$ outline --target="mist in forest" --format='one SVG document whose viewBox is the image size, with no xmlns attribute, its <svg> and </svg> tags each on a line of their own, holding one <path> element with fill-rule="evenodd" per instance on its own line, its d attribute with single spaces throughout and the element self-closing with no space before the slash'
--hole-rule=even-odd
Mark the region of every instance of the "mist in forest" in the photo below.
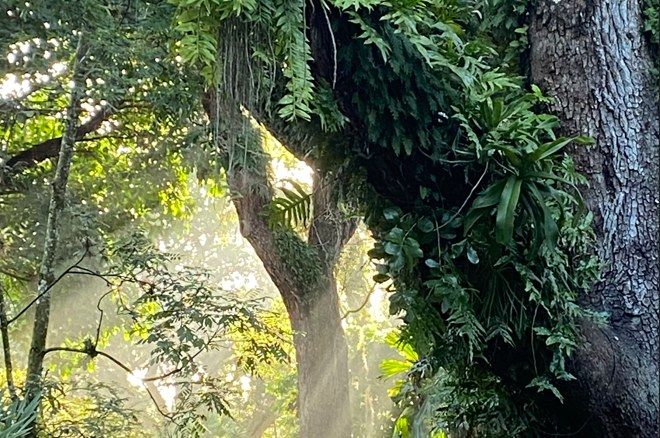
<svg viewBox="0 0 660 438">
<path fill-rule="evenodd" d="M 169 372 L 167 368 L 149 365 L 151 344 L 137 344 L 124 333 L 131 324 L 130 318 L 117 314 L 118 304 L 107 294 L 108 288 L 103 279 L 86 276 L 67 275 L 54 287 L 48 346 L 74 345 L 95 336 L 102 310 L 102 350 L 134 371 L 130 374 L 105 357 L 90 358 L 84 355 L 67 352 L 52 354 L 47 358 L 47 368 L 50 375 L 68 380 L 74 389 L 95 381 L 109 385 L 125 400 L 124 405 L 133 411 L 142 431 L 151 436 L 167 436 L 177 428 L 158 411 L 168 412 L 174 410 L 179 392 L 175 376 L 155 382 L 143 383 L 142 378 Z M 380 437 L 390 434 L 395 408 L 387 392 L 393 381 L 380 379 L 379 364 L 386 358 L 397 357 L 397 353 L 382 341 L 394 328 L 395 322 L 388 314 L 386 292 L 371 279 L 374 273 L 366 252 L 372 242 L 365 229 L 360 229 L 347 245 L 337 270 L 338 288 L 345 317 L 342 322 L 349 345 L 349 368 L 351 387 L 351 410 L 354 426 L 360 437 Z M 278 292 L 253 249 L 240 234 L 235 210 L 225 196 L 211 195 L 206 187 L 191 174 L 188 183 L 193 206 L 188 218 L 160 223 L 149 231 L 150 239 L 159 251 L 177 255 L 170 268 L 177 270 L 184 266 L 192 266 L 208 270 L 220 291 L 237 292 L 245 297 L 262 299 L 264 309 L 271 311 L 290 333 L 288 318 Z M 296 381 L 295 353 L 290 345 L 290 362 L 262 366 L 258 375 L 248 375 L 236 364 L 232 342 L 228 339 L 225 344 L 200 354 L 197 359 L 206 373 L 225 379 L 232 392 L 227 398 L 231 416 L 210 415 L 205 423 L 206 436 L 287 437 L 296 435 Z M 12 332 L 12 346 L 15 353 L 15 369 L 25 369 L 32 315 L 28 312 L 19 329 Z M 309 177 L 309 170 L 286 156 L 287 161 L 274 159 L 272 166 L 276 175 L 283 179 L 293 176 L 303 180 Z M 91 257 L 83 264 L 101 269 L 102 264 L 97 258 Z M 73 260 L 60 265 L 57 271 L 64 271 Z"/>
</svg>

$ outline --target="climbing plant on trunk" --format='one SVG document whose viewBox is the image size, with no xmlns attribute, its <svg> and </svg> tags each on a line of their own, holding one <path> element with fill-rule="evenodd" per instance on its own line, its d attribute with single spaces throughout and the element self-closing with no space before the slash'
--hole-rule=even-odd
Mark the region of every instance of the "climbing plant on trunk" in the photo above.
<svg viewBox="0 0 660 438">
<path fill-rule="evenodd" d="M 565 2 L 539 1 L 533 9 L 530 31 L 532 78 L 555 99 L 550 108 L 562 121 L 562 129 L 566 134 L 585 133 L 596 139 L 596 149 L 571 151 L 580 170 L 588 176 L 589 186 L 584 188 L 590 209 L 594 212 L 600 255 L 604 263 L 601 279 L 583 298 L 585 304 L 610 314 L 608 326 L 600 330 L 586 323 L 583 328 L 585 343 L 576 356 L 574 366 L 584 391 L 578 403 L 586 402 L 594 416 L 589 428 L 600 423 L 606 436 L 630 436 L 651 437 L 659 434 L 658 339 L 658 292 L 660 285 L 658 259 L 658 187 L 660 128 L 658 108 L 658 77 L 654 76 L 650 45 L 645 35 L 641 1 L 605 2 Z"/>
<path fill-rule="evenodd" d="M 224 96 L 275 132 L 282 119 L 290 122 L 294 139 L 327 138 L 331 141 L 302 142 L 313 146 L 300 156 L 313 155 L 320 169 L 349 169 L 364 218 L 378 241 L 371 254 L 380 269 L 376 281 L 392 282 L 391 310 L 403 318 L 402 338 L 417 351 L 418 360 L 405 374 L 408 384 L 400 387 L 396 398 L 406 407 L 398 423 L 402 433 L 507 436 L 526 434 L 575 434 L 576 420 L 559 412 L 567 388 L 574 388 L 576 377 L 567 366 L 580 344 L 579 329 L 602 322 L 605 316 L 580 303 L 597 278 L 601 264 L 594 252 L 593 213 L 587 212 L 579 188 L 585 181 L 565 148 L 581 149 L 594 142 L 589 129 L 569 129 L 560 137 L 560 119 L 541 110 L 551 102 L 541 89 L 520 77 L 525 70 L 523 16 L 527 2 L 520 0 L 485 2 L 433 0 L 377 2 L 366 0 L 223 2 L 179 1 L 178 29 L 184 33 L 180 46 L 184 58 L 201 66 L 210 84 L 225 88 Z M 234 88 L 238 78 L 256 78 L 257 90 L 267 90 L 264 105 L 250 101 L 253 92 Z M 231 172 L 238 156 L 252 160 L 260 154 L 245 150 L 238 155 L 228 148 L 226 167 L 231 184 L 244 183 Z M 236 56 L 215 56 L 231 52 L 259 61 L 259 68 L 236 68 Z M 238 29 L 251 41 L 248 47 L 235 45 L 231 36 Z M 580 100 L 570 95 L 559 103 L 569 108 Z M 606 24 L 616 11 L 607 11 L 597 19 Z M 262 188 L 261 208 L 273 197 Z M 613 102 L 604 95 L 601 111 Z M 585 8 L 591 13 L 599 8 L 589 2 Z M 297 142 L 283 141 L 295 150 Z M 546 62 L 555 59 L 543 52 Z"/>
</svg>

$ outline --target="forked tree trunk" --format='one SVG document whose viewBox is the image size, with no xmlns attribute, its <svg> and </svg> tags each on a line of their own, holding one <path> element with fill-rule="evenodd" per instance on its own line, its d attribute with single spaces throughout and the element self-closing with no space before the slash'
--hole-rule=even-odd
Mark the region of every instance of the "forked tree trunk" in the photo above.
<svg viewBox="0 0 660 438">
<path fill-rule="evenodd" d="M 266 163 L 258 162 L 250 167 L 237 163 L 227 170 L 227 180 L 239 220 L 241 233 L 252 246 L 281 295 L 287 310 L 294 333 L 293 341 L 296 353 L 298 377 L 297 408 L 301 438 L 349 438 L 351 434 L 349 395 L 348 350 L 341 322 L 339 302 L 333 271 L 341 250 L 356 230 L 356 220 L 344 218 L 339 209 L 337 196 L 342 185 L 338 176 L 315 169 L 313 193 L 312 192 L 313 213 L 306 241 L 290 230 L 272 229 L 266 216 L 274 191 L 267 177 Z M 302 141 L 291 139 L 282 131 L 275 135 L 300 159 L 306 158 L 309 165 L 311 160 L 307 153 L 314 146 L 312 137 Z M 205 107 L 211 123 L 218 129 L 217 94 L 209 93 L 205 97 Z M 222 154 L 230 155 L 225 145 L 218 142 L 217 146 Z M 264 154 L 261 145 L 256 144 L 256 154 Z"/>
<path fill-rule="evenodd" d="M 303 242 L 296 236 L 289 234 L 284 237 L 268 227 L 263 212 L 269 195 L 263 189 L 263 177 L 244 170 L 228 176 L 229 184 L 235 197 L 234 202 L 239 218 L 241 233 L 250 242 L 279 291 L 286 307 L 294 333 L 293 339 L 296 355 L 298 378 L 297 408 L 300 427 L 300 438 L 347 438 L 351 436 L 348 364 L 348 350 L 342 326 L 338 296 L 333 271 L 340 250 L 352 235 L 355 229 L 355 220 L 341 220 L 336 204 L 332 203 L 332 183 L 316 176 L 313 198 L 314 202 L 314 214 L 307 242 Z M 286 239 L 297 242 L 301 251 L 311 247 L 317 256 L 311 259 L 284 249 Z M 308 272 L 319 272 L 313 276 Z"/>
<path fill-rule="evenodd" d="M 590 186 L 585 192 L 589 206 L 594 213 L 600 253 L 605 264 L 602 279 L 586 296 L 587 305 L 610 314 L 609 325 L 602 330 L 584 323 L 583 330 L 586 343 L 578 352 L 573 365 L 592 417 L 583 419 L 593 423 L 582 429 L 582 435 L 598 426 L 602 429 L 602 435 L 616 437 L 658 437 L 658 297 L 659 277 L 658 254 L 658 167 L 659 130 L 657 81 L 651 75 L 652 62 L 642 34 L 641 1 L 634 0 L 538 0 L 533 11 L 530 29 L 532 78 L 555 100 L 552 111 L 560 117 L 565 134 L 589 134 L 598 142 L 595 148 L 572 151 L 580 170 L 588 175 Z"/>
</svg>

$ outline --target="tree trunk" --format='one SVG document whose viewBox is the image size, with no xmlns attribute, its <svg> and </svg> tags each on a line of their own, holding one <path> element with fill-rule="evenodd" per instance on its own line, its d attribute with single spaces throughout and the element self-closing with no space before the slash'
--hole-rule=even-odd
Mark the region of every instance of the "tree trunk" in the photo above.
<svg viewBox="0 0 660 438">
<path fill-rule="evenodd" d="M 331 272 L 325 274 L 315 289 L 306 291 L 298 307 L 289 310 L 294 334 L 298 376 L 298 399 L 300 422 L 300 436 L 304 438 L 310 437 L 346 438 L 351 436 L 348 382 L 348 349 L 341 323 L 341 317 L 335 281 Z"/>
<path fill-rule="evenodd" d="M 81 34 L 76 52 L 73 71 L 74 84 L 71 93 L 70 103 L 67 109 L 65 131 L 62 138 L 56 170 L 52 185 L 52 193 L 49 207 L 43 256 L 39 272 L 38 293 L 30 348 L 28 357 L 27 374 L 25 386 L 27 399 L 31 400 L 39 396 L 42 388 L 42 377 L 45 346 L 48 331 L 50 312 L 50 298 L 51 292 L 49 286 L 55 281 L 54 270 L 57 250 L 59 242 L 59 218 L 65 206 L 66 189 L 74 148 L 78 123 L 80 101 L 84 93 L 85 84 L 82 63 L 87 51 Z M 33 423 L 29 436 L 37 436 L 37 430 Z"/>
<path fill-rule="evenodd" d="M 585 323 L 582 328 L 585 344 L 576 354 L 573 365 L 585 400 L 577 400 L 586 404 L 592 416 L 581 421 L 596 420 L 581 432 L 600 426 L 605 436 L 658 437 L 658 296 L 659 278 L 658 255 L 658 170 L 659 124 L 657 84 L 651 73 L 652 61 L 643 37 L 640 2 L 635 0 L 539 0 L 532 12 L 530 31 L 532 79 L 555 100 L 552 110 L 561 120 L 565 134 L 588 134 L 597 140 L 596 148 L 572 150 L 573 155 L 580 170 L 588 176 L 590 186 L 585 191 L 587 202 L 594 215 L 600 255 L 604 263 L 602 281 L 586 294 L 584 302 L 595 309 L 609 312 L 608 326 L 601 329 Z"/>
<path fill-rule="evenodd" d="M 227 180 L 239 219 L 241 233 L 252 246 L 281 295 L 289 316 L 294 333 L 293 341 L 296 352 L 298 379 L 298 397 L 297 402 L 301 438 L 348 438 L 351 434 L 348 367 L 348 350 L 341 322 L 339 303 L 333 270 L 341 250 L 356 230 L 356 220 L 347 218 L 341 214 L 338 204 L 342 181 L 337 174 L 326 173 L 319 169 L 315 169 L 312 197 L 313 214 L 306 241 L 290 229 L 270 227 L 267 216 L 268 208 L 275 192 L 268 178 L 267 162 L 260 160 L 250 163 L 228 160 Z M 285 129 L 275 135 L 298 158 L 314 165 L 309 153 L 319 139 L 313 136 L 288 137 Z M 217 93 L 207 93 L 204 99 L 205 108 L 215 132 L 219 130 L 220 108 Z M 246 140 L 244 146 L 260 157 L 265 155 L 260 142 L 248 145 Z M 224 145 L 216 136 L 216 147 L 225 156 L 229 158 L 231 145 Z M 273 123 L 274 127 L 282 127 L 277 123 Z"/>
</svg>

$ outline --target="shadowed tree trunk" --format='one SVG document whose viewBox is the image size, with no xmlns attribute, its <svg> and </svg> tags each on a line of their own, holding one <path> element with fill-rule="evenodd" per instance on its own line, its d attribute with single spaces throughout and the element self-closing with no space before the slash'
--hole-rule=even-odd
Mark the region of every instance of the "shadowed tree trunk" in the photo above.
<svg viewBox="0 0 660 438">
<path fill-rule="evenodd" d="M 551 110 L 560 117 L 565 134 L 589 134 L 598 142 L 595 148 L 574 150 L 573 155 L 581 171 L 588 176 L 590 186 L 586 191 L 587 202 L 594 214 L 600 254 L 605 264 L 601 281 L 587 295 L 585 300 L 593 309 L 607 311 L 611 317 L 606 328 L 601 329 L 585 324 L 582 329 L 586 344 L 576 354 L 573 366 L 581 386 L 584 399 L 573 402 L 586 403 L 594 424 L 586 427 L 582 433 L 600 425 L 603 435 L 615 437 L 658 437 L 658 296 L 659 278 L 658 255 L 658 164 L 659 130 L 657 81 L 651 74 L 652 61 L 642 34 L 641 2 L 636 0 L 543 0 L 536 3 L 530 28 L 532 78 L 555 100 Z"/>
</svg>

